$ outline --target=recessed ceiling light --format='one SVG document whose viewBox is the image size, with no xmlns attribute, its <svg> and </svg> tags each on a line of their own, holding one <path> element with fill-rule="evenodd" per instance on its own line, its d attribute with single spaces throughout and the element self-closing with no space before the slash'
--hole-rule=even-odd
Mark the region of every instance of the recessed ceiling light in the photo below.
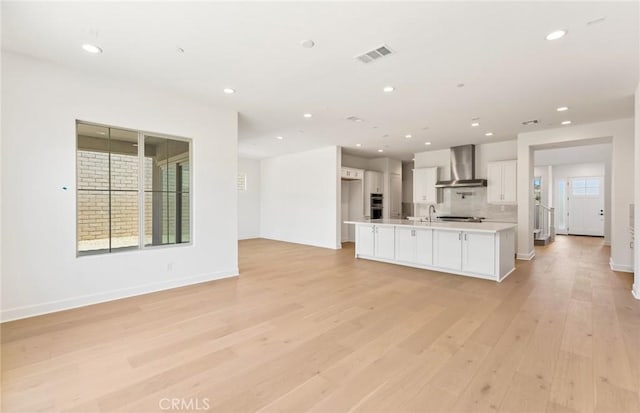
<svg viewBox="0 0 640 413">
<path fill-rule="evenodd" d="M 567 31 L 563 29 L 562 29 L 551 32 L 546 37 L 547 40 L 555 40 L 559 39 L 563 37 L 567 34 Z"/>
<path fill-rule="evenodd" d="M 277 136 L 276 139 L 281 140 L 285 139 L 282 137 L 284 136 Z"/>
<path fill-rule="evenodd" d="M 305 118 L 311 118 L 312 116 L 312 114 L 310 113 L 306 113 L 302 116 Z"/>
<path fill-rule="evenodd" d="M 411 134 L 407 134 L 406 136 L 405 134 L 405 138 L 410 139 L 408 138 L 412 138 L 412 135 Z"/>
<path fill-rule="evenodd" d="M 479 122 L 472 122 L 471 125 L 472 127 L 476 127 L 480 125 Z"/>
<path fill-rule="evenodd" d="M 101 53 L 103 52 L 102 48 L 92 44 L 83 44 L 82 47 L 86 52 L 96 54 Z"/>
<path fill-rule="evenodd" d="M 387 86 L 383 88 L 383 91 L 389 93 L 394 91 L 396 89 L 392 86 Z"/>
<path fill-rule="evenodd" d="M 493 133 L 492 132 L 489 132 L 485 133 L 485 136 L 493 136 Z"/>
<path fill-rule="evenodd" d="M 363 146 L 361 145 L 363 144 L 358 143 L 354 146 L 359 147 Z"/>
<path fill-rule="evenodd" d="M 300 42 L 300 45 L 305 48 L 312 48 L 315 46 L 315 42 L 313 40 L 307 39 L 309 40 L 304 40 Z"/>
<path fill-rule="evenodd" d="M 358 119 L 353 120 L 356 122 L 363 122 L 363 120 L 358 118 Z"/>
<path fill-rule="evenodd" d="M 562 121 L 561 124 L 564 125 L 568 125 L 572 123 L 570 120 L 565 120 L 567 121 Z"/>
<path fill-rule="evenodd" d="M 378 149 L 377 151 L 381 153 L 384 152 L 383 149 Z"/>
<path fill-rule="evenodd" d="M 431 145 L 431 142 L 425 142 L 425 145 Z"/>
<path fill-rule="evenodd" d="M 558 112 L 567 111 L 569 108 L 565 106 L 561 106 L 563 107 L 559 107 L 556 109 Z"/>
<path fill-rule="evenodd" d="M 235 92 L 235 90 L 231 88 L 227 88 L 223 89 L 223 92 L 227 94 L 234 94 Z"/>
</svg>

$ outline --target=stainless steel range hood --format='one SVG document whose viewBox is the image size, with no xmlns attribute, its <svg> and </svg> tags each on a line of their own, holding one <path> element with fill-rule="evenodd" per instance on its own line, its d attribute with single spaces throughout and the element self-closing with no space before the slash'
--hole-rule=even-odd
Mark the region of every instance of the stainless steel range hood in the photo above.
<svg viewBox="0 0 640 413">
<path fill-rule="evenodd" d="M 475 144 L 450 147 L 451 155 L 450 165 L 451 169 L 451 180 L 445 181 L 438 181 L 435 186 L 438 188 L 447 188 L 476 187 L 487 186 L 487 179 L 475 179 Z"/>
</svg>

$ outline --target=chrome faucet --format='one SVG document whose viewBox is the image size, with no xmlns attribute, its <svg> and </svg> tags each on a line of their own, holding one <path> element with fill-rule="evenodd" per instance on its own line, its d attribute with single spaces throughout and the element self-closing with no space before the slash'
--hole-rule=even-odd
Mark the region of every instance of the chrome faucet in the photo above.
<svg viewBox="0 0 640 413">
<path fill-rule="evenodd" d="M 432 204 L 430 204 L 429 207 L 429 222 L 432 222 L 432 211 L 434 215 L 435 213 L 436 215 L 436 210 L 434 205 Z"/>
</svg>

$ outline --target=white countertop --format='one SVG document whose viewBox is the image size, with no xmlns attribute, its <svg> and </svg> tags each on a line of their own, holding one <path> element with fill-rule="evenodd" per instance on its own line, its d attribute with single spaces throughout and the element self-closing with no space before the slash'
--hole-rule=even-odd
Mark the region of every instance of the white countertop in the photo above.
<svg viewBox="0 0 640 413">
<path fill-rule="evenodd" d="M 495 222 L 483 222 L 479 223 L 471 222 L 442 222 L 438 221 L 430 222 L 425 222 L 396 219 L 381 219 L 375 220 L 365 219 L 363 220 L 357 220 L 343 221 L 347 224 L 370 224 L 390 226 L 404 226 L 418 228 L 428 228 L 457 231 L 466 231 L 489 232 L 493 233 L 518 227 L 516 224 Z"/>
</svg>

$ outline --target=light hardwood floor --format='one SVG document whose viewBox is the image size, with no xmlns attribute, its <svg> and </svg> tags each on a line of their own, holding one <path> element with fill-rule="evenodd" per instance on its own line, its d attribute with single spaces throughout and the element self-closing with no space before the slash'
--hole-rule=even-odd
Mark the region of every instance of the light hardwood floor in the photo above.
<svg viewBox="0 0 640 413">
<path fill-rule="evenodd" d="M 533 262 L 518 262 L 517 270 L 501 284 L 487 281 L 354 259 L 352 243 L 337 251 L 264 240 L 240 241 L 240 278 L 218 281 L 2 324 L 2 412 L 67 411 L 71 412 L 160 411 L 172 398 L 182 399 L 188 408 L 220 412 L 286 411 L 293 412 L 399 412 L 403 411 L 460 412 L 640 412 L 640 303 L 630 296 L 632 275 L 612 272 L 608 266 L 609 250 L 599 238 L 559 237 L 551 246 L 539 248 Z"/>
</svg>

